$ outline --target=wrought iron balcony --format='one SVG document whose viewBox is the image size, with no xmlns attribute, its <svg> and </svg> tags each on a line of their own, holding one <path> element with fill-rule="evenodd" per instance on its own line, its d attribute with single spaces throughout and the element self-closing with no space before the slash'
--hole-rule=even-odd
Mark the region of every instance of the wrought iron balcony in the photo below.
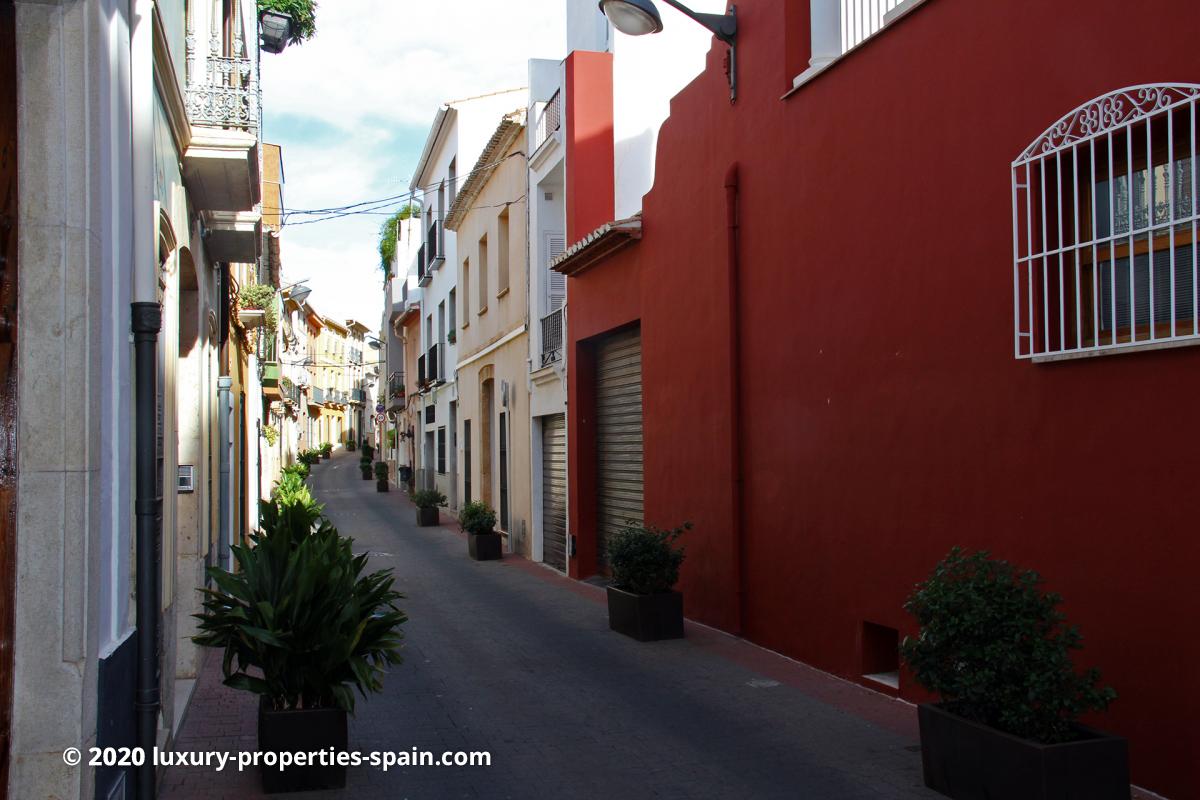
<svg viewBox="0 0 1200 800">
<path fill-rule="evenodd" d="M 562 117 L 562 99 L 561 90 L 555 92 L 549 101 L 543 107 L 538 117 L 535 129 L 534 151 L 541 147 L 543 143 L 561 127 Z"/>
<path fill-rule="evenodd" d="M 188 36 L 189 76 L 186 95 L 188 116 L 193 125 L 256 131 L 259 123 L 258 92 L 252 62 L 249 58 L 221 56 L 210 53 L 205 59 L 204 74 L 197 74 L 194 37 Z"/>
<path fill-rule="evenodd" d="M 441 348 L 440 344 L 435 343 L 429 348 L 426 360 L 427 371 L 428 377 L 431 382 L 439 382 L 444 381 L 444 374 L 440 360 L 440 352 Z"/>
<path fill-rule="evenodd" d="M 432 277 L 428 268 L 427 249 L 428 245 L 424 244 L 418 249 L 417 260 L 417 268 L 418 284 L 423 287 L 429 285 Z"/>
<path fill-rule="evenodd" d="M 420 355 L 417 360 L 418 376 L 417 383 L 420 388 L 424 389 L 428 383 L 426 365 L 426 355 Z"/>
<path fill-rule="evenodd" d="M 434 270 L 445 261 L 444 250 L 444 230 L 440 220 L 435 219 L 428 230 L 425 246 L 429 264 L 428 271 Z"/>
<path fill-rule="evenodd" d="M 396 371 L 390 374 L 388 380 L 388 393 L 390 397 L 403 397 L 406 391 L 403 372 Z"/>
<path fill-rule="evenodd" d="M 564 326 L 563 309 L 560 308 L 541 318 L 541 367 L 545 367 L 562 359 L 564 339 Z"/>
</svg>

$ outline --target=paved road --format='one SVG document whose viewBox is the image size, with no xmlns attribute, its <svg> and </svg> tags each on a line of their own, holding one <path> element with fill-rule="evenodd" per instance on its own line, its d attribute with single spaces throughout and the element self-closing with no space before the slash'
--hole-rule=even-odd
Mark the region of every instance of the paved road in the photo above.
<svg viewBox="0 0 1200 800">
<path fill-rule="evenodd" d="M 359 477 L 353 453 L 318 466 L 311 483 L 339 530 L 370 551 L 374 568 L 394 568 L 407 612 L 405 663 L 388 674 L 383 694 L 361 702 L 350 729 L 351 747 L 361 750 L 491 751 L 492 767 L 411 767 L 384 772 L 365 767 L 350 770 L 346 798 L 792 798 L 840 800 L 940 797 L 922 787 L 912 709 L 709 630 L 693 625 L 683 641 L 641 644 L 609 631 L 601 592 L 519 559 L 479 564 L 467 558 L 465 541 L 451 527 L 416 529 L 411 505 L 400 492 L 381 494 Z M 176 748 L 204 748 L 253 749 L 253 698 L 221 687 L 213 675 L 219 663 L 210 658 Z M 248 797 L 254 790 L 254 778 L 195 769 L 172 769 L 163 780 L 165 800 L 193 797 Z"/>
</svg>

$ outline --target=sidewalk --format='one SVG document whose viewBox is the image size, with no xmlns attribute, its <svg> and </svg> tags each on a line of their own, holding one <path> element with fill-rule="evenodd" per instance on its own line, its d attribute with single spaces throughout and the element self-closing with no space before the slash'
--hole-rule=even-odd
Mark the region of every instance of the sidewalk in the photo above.
<svg viewBox="0 0 1200 800">
<path fill-rule="evenodd" d="M 405 663 L 386 676 L 383 694 L 363 700 L 349 726 L 353 750 L 491 751 L 492 767 L 350 768 L 346 791 L 315 793 L 313 797 L 509 798 L 574 797 L 886 799 L 940 797 L 922 787 L 915 708 L 691 622 L 683 641 L 640 644 L 608 630 L 603 591 L 514 556 L 486 564 L 468 560 L 465 542 L 445 513 L 440 528 L 415 528 L 413 507 L 401 492 L 376 493 L 374 481 L 360 481 L 354 460 L 343 454 L 313 470 L 313 489 L 340 530 L 372 553 L 374 568 L 394 567 L 407 614 Z M 221 685 L 219 653 L 209 653 L 175 749 L 253 751 L 256 744 L 256 697 Z M 161 784 L 163 800 L 261 797 L 257 773 L 195 767 L 168 769 Z"/>
</svg>

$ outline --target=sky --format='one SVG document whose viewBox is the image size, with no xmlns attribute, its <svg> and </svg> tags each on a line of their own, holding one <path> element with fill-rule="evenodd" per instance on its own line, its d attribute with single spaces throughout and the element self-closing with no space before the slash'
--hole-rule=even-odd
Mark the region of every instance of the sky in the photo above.
<svg viewBox="0 0 1200 800">
<path fill-rule="evenodd" d="M 284 165 L 284 207 L 290 211 L 332 208 L 405 193 L 437 109 L 443 102 L 526 85 L 528 59 L 565 57 L 565 0 L 522 0 L 513 4 L 489 0 L 321 0 L 317 7 L 317 36 L 301 45 L 290 45 L 280 55 L 262 54 L 264 141 L 281 145 Z M 383 309 L 382 279 L 377 248 L 379 227 L 387 211 L 307 224 L 296 224 L 313 217 L 292 213 L 280 237 L 283 274 L 288 283 L 306 279 L 313 290 L 309 300 L 321 314 L 340 319 L 358 319 L 377 330 Z"/>
</svg>

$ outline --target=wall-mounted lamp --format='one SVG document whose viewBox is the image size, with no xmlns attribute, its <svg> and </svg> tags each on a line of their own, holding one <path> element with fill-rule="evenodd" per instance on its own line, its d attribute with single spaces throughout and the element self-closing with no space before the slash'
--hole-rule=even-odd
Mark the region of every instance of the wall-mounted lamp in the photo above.
<svg viewBox="0 0 1200 800">
<path fill-rule="evenodd" d="M 653 0 L 600 0 L 599 8 L 619 32 L 634 36 L 658 33 L 663 30 L 662 20 Z M 676 0 L 663 0 L 668 4 L 709 30 L 721 41 L 729 46 L 729 76 L 731 104 L 737 100 L 737 76 L 736 43 L 737 31 L 736 6 L 732 6 L 725 15 L 695 12 Z"/>
<path fill-rule="evenodd" d="M 260 16 L 260 30 L 262 49 L 267 52 L 276 54 L 282 52 L 286 47 L 291 36 L 292 20 L 290 16 L 284 13 L 272 10 L 264 10 Z"/>
</svg>

